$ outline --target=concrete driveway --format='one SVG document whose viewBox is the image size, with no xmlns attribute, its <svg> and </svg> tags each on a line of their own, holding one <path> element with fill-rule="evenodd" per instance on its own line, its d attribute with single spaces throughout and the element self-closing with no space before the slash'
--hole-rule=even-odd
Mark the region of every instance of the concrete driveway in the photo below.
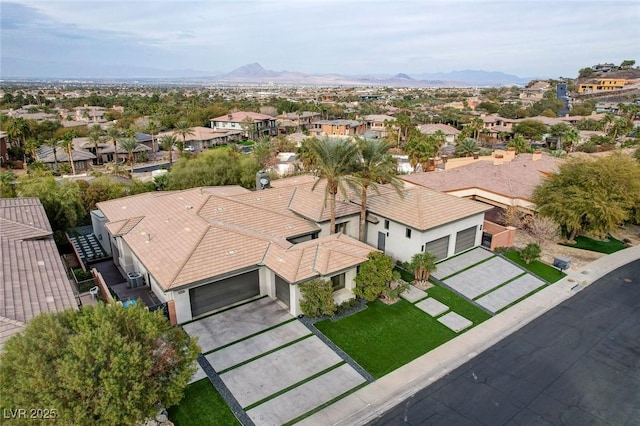
<svg viewBox="0 0 640 426">
<path fill-rule="evenodd" d="M 206 361 L 213 368 L 224 386 L 219 390 L 223 396 L 231 397 L 233 405 L 239 406 L 255 425 L 271 425 L 282 424 L 301 417 L 328 402 L 338 399 L 366 382 L 365 378 L 299 321 L 274 301 L 266 297 L 187 324 L 183 328 L 189 335 L 197 337 Z"/>
</svg>

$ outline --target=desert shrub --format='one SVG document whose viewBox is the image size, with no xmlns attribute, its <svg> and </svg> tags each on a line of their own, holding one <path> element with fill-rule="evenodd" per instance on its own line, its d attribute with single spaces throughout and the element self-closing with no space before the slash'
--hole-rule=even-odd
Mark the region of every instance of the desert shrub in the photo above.
<svg viewBox="0 0 640 426">
<path fill-rule="evenodd" d="M 540 246 L 536 243 L 529 243 L 525 248 L 521 250 L 520 254 L 521 258 L 525 261 L 526 264 L 530 264 L 531 262 L 540 259 L 541 250 Z"/>
</svg>

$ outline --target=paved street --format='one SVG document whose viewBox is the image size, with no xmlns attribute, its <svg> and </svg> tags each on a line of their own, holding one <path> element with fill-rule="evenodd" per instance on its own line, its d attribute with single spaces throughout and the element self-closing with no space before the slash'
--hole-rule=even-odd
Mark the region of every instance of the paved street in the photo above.
<svg viewBox="0 0 640 426">
<path fill-rule="evenodd" d="M 374 422 L 375 425 L 515 425 L 519 424 L 554 425 L 640 425 L 640 261 L 637 260 L 601 278 L 571 298 L 392 409 Z"/>
</svg>

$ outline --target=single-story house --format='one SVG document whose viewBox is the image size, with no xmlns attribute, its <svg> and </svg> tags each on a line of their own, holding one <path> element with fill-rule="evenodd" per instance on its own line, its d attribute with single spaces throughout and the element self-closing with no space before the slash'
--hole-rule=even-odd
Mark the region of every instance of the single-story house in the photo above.
<svg viewBox="0 0 640 426">
<path fill-rule="evenodd" d="M 23 330 L 25 324 L 38 314 L 56 312 L 67 309 L 77 309 L 78 305 L 72 288 L 53 238 L 53 232 L 40 200 L 36 198 L 0 198 L 0 249 L 3 259 L 3 272 L 0 276 L 0 292 L 3 296 L 0 300 L 0 350 L 7 339 Z"/>
<path fill-rule="evenodd" d="M 54 152 L 53 147 L 43 145 L 36 150 L 37 157 L 38 161 L 42 162 L 53 169 L 57 168 L 59 164 L 69 164 L 69 155 L 67 151 L 61 147 L 57 147 Z M 82 149 L 73 149 L 71 153 L 76 172 L 90 170 L 96 157 L 92 152 Z"/>
<path fill-rule="evenodd" d="M 434 135 L 439 131 L 443 133 L 444 137 L 444 141 L 446 145 L 456 144 L 455 143 L 456 138 L 461 132 L 454 127 L 445 124 L 439 123 L 434 123 L 432 124 L 424 124 L 417 126 L 418 130 L 423 134 L 428 135 Z"/>
</svg>

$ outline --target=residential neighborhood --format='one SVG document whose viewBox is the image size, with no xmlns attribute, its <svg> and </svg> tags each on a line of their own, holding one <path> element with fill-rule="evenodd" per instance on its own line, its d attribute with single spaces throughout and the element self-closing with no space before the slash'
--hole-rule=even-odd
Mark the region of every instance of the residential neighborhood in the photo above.
<svg viewBox="0 0 640 426">
<path fill-rule="evenodd" d="M 134 424 L 401 424 L 396 406 L 460 367 L 500 351 L 501 341 L 508 342 L 555 311 L 605 286 L 629 290 L 629 305 L 619 309 L 626 315 L 637 315 L 640 235 L 640 69 L 629 59 L 620 65 L 601 63 L 581 69 L 576 78 L 536 79 L 524 85 L 473 87 L 416 87 L 412 85 L 276 85 L 242 75 L 242 83 L 203 85 L 112 82 L 0 81 L 0 240 L 3 256 L 0 295 L 0 354 L 7 353 L 2 379 L 25 372 L 18 361 L 30 342 L 41 341 L 42 360 L 59 358 L 73 366 L 85 365 L 87 383 L 100 389 L 109 370 L 127 357 L 153 364 L 153 403 L 135 399 Z M 96 403 L 94 416 L 108 424 L 127 422 Z M 46 350 L 47 340 L 72 347 L 81 357 Z M 599 301 L 593 299 L 584 327 L 601 318 Z M 111 326 L 104 332 L 84 327 L 104 314 Z M 628 424 L 633 420 L 606 412 L 604 423 Z M 71 404 L 60 408 L 65 422 L 77 415 Z M 445 414 L 432 424 L 448 424 L 457 414 Z M 75 326 L 85 340 L 68 337 Z M 131 386 L 122 375 L 115 379 L 124 388 Z M 628 359 L 622 368 L 634 368 L 638 362 Z M 623 413 L 635 410 L 625 399 Z M 638 346 L 621 349 L 627 357 Z M 104 354 L 85 355 L 104 346 Z M 128 352 L 124 346 L 136 346 L 141 352 Z M 424 413 L 416 401 L 416 418 Z M 115 401 L 127 392 L 109 395 Z"/>
</svg>

